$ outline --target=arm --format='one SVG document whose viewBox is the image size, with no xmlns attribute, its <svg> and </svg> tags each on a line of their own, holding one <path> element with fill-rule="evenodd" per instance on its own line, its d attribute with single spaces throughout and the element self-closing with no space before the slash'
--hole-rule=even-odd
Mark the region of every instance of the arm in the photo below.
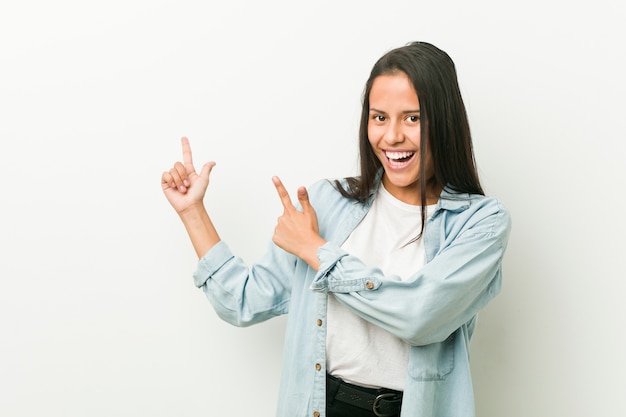
<svg viewBox="0 0 626 417">
<path fill-rule="evenodd" d="M 286 313 L 288 309 L 296 259 L 272 244 L 268 253 L 261 261 L 250 268 L 239 258 L 232 254 L 226 244 L 222 242 L 203 204 L 203 200 L 209 183 L 209 175 L 215 163 L 211 162 L 204 165 L 200 173 L 196 173 L 193 163 L 191 150 L 188 139 L 182 137 L 183 162 L 176 162 L 170 170 L 162 174 L 162 186 L 164 194 L 183 222 L 199 260 L 197 269 L 194 274 L 194 283 L 202 289 L 219 316 L 233 325 L 245 326 L 260 322 L 274 316 Z M 291 205 L 291 210 L 285 209 L 287 215 L 282 216 L 283 221 L 279 221 L 277 240 L 282 241 L 286 234 L 279 231 L 292 226 L 284 226 L 286 220 L 298 218 L 300 213 Z M 280 184 L 287 199 L 289 199 L 284 187 Z M 305 257 L 305 249 L 300 252 Z M 275 183 L 280 182 L 276 177 Z M 306 217 L 310 217 L 309 210 Z M 302 231 L 302 227 L 295 232 Z"/>
<path fill-rule="evenodd" d="M 164 194 L 183 222 L 197 255 L 199 259 L 219 242 L 220 238 L 204 206 L 203 201 L 209 182 L 209 175 L 216 163 L 210 162 L 203 166 L 200 174 L 196 173 L 192 159 L 192 154 L 188 139 L 184 136 L 181 140 L 182 144 L 183 162 L 176 162 L 170 170 L 163 173 L 161 182 Z"/>
<path fill-rule="evenodd" d="M 257 262 L 250 267 L 239 257 L 235 256 L 224 241 L 220 241 L 204 256 L 199 260 L 197 268 L 193 275 L 195 285 L 203 290 L 207 298 L 220 318 L 233 325 L 241 327 L 249 326 L 288 312 L 292 295 L 292 287 L 296 274 L 296 258 L 270 243 L 268 252 Z"/>
<path fill-rule="evenodd" d="M 501 264 L 507 242 L 510 226 L 509 215 L 503 207 L 491 200 L 487 205 L 480 204 L 461 214 L 444 213 L 450 216 L 456 215 L 467 217 L 461 221 L 456 221 L 454 230 L 446 230 L 431 223 L 426 227 L 425 238 L 438 238 L 442 241 L 439 252 L 422 268 L 405 281 L 393 276 L 385 276 L 379 269 L 367 267 L 357 258 L 346 253 L 334 243 L 325 244 L 319 251 L 320 267 L 313 285 L 314 290 L 332 292 L 337 299 L 358 315 L 413 345 L 424 345 L 444 340 L 461 325 L 467 322 L 499 292 L 501 284 Z"/>
<path fill-rule="evenodd" d="M 239 258 L 233 255 L 224 242 L 217 243 L 211 251 L 201 258 L 194 279 L 196 286 L 201 287 L 221 318 L 235 326 L 248 326 L 288 312 L 294 286 L 299 289 L 294 296 L 297 300 L 300 296 L 304 279 L 311 271 L 307 269 L 307 265 L 315 271 L 319 267 L 318 250 L 325 242 L 319 234 L 316 214 L 308 199 L 308 195 L 304 186 L 298 189 L 298 199 L 304 210 L 300 211 L 294 207 L 285 188 L 278 177 L 272 178 L 284 208 L 283 214 L 279 217 L 273 238 L 273 243 L 264 257 L 250 268 Z"/>
</svg>

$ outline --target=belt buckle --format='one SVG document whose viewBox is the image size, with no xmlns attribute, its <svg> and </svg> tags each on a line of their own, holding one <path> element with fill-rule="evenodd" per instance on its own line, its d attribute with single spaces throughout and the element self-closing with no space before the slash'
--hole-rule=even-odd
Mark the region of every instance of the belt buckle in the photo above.
<svg viewBox="0 0 626 417">
<path fill-rule="evenodd" d="M 395 397 L 396 393 L 385 393 L 378 395 L 375 399 L 372 408 L 372 410 L 375 416 L 380 417 L 393 417 L 397 414 L 384 414 L 378 411 L 378 407 L 379 407 L 378 403 L 382 400 L 386 398 L 388 398 Z"/>
</svg>

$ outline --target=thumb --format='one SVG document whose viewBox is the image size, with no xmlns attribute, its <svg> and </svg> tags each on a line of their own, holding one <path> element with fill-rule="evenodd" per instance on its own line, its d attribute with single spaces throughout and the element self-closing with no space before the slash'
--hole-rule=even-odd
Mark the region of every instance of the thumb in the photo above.
<svg viewBox="0 0 626 417">
<path fill-rule="evenodd" d="M 313 208 L 310 202 L 309 198 L 308 193 L 305 187 L 301 186 L 303 187 L 299 187 L 297 191 L 297 195 L 299 202 L 302 207 L 304 212 L 308 212 L 313 210 Z"/>
<path fill-rule="evenodd" d="M 209 162 L 204 164 L 201 171 L 199 175 L 207 180 L 209 179 L 210 172 L 211 172 L 213 168 L 216 164 L 215 162 Z"/>
</svg>

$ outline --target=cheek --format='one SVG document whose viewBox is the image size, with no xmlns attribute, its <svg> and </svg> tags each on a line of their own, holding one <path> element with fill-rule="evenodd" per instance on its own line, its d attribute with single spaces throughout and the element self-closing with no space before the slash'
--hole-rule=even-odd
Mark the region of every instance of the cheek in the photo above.
<svg viewBox="0 0 626 417">
<path fill-rule="evenodd" d="M 419 126 L 412 128 L 408 133 L 407 131 L 408 136 L 413 143 L 418 146 L 420 145 L 421 137 L 421 130 Z"/>
<path fill-rule="evenodd" d="M 369 142 L 373 146 L 380 141 L 381 135 L 382 137 L 381 129 L 374 126 L 369 125 L 367 130 Z"/>
</svg>

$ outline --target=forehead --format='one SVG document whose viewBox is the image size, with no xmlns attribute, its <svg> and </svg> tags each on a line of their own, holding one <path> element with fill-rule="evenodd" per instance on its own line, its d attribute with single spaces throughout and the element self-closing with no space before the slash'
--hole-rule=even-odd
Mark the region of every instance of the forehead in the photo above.
<svg viewBox="0 0 626 417">
<path fill-rule="evenodd" d="M 390 74 L 384 74 L 377 77 L 373 81 L 369 96 L 370 106 L 375 107 L 378 105 L 409 105 L 413 108 L 419 108 L 419 100 L 412 83 L 408 76 L 403 71 Z"/>
</svg>

